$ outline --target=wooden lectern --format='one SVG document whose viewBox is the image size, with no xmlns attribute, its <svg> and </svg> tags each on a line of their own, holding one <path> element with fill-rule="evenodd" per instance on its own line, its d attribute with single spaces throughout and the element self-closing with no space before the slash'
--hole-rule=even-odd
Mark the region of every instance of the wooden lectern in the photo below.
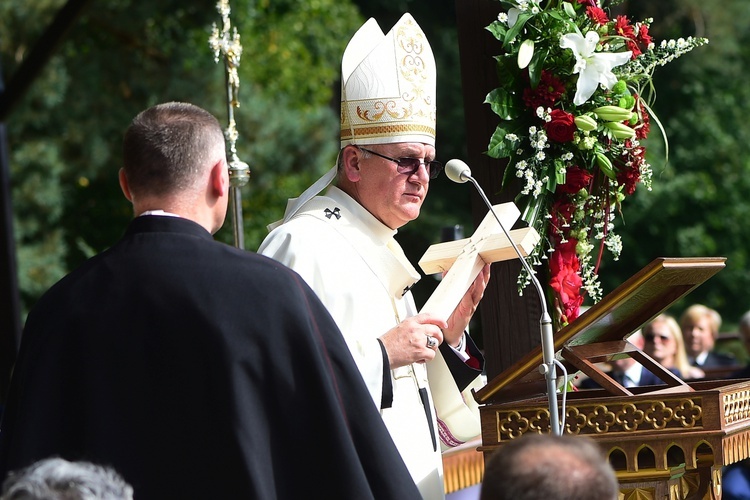
<svg viewBox="0 0 750 500">
<path fill-rule="evenodd" d="M 631 334 L 723 268 L 725 258 L 658 258 L 555 335 L 556 358 L 565 365 L 569 374 L 582 372 L 596 381 L 603 389 L 568 392 L 564 415 L 565 433 L 590 436 L 601 445 L 616 471 L 623 499 L 721 499 L 721 467 L 750 456 L 750 380 L 682 381 L 626 340 Z M 543 364 L 541 345 L 503 372 L 474 394 L 480 408 L 482 439 L 480 450 L 486 455 L 511 440 L 528 433 L 549 433 L 549 410 L 544 376 L 537 369 Z M 631 356 L 663 380 L 665 385 L 645 387 L 624 388 L 599 367 L 601 363 L 625 357 Z"/>
</svg>

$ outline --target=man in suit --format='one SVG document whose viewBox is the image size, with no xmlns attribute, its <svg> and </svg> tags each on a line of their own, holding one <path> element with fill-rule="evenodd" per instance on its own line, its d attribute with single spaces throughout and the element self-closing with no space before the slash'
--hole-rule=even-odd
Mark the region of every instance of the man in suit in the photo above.
<svg viewBox="0 0 750 500">
<path fill-rule="evenodd" d="M 685 341 L 685 345 L 689 360 L 692 365 L 704 369 L 731 366 L 735 364 L 734 358 L 725 354 L 713 352 L 714 347 L 721 325 L 721 317 L 717 311 L 700 304 L 696 304 L 687 308 L 680 318 L 680 325 Z"/>
<path fill-rule="evenodd" d="M 145 110 L 134 119 L 124 138 L 124 165 L 118 180 L 136 215 L 122 239 L 53 286 L 29 313 L 0 431 L 0 480 L 10 471 L 52 455 L 112 466 L 132 485 L 137 499 L 193 498 L 294 499 L 312 497 L 340 499 L 418 498 L 417 489 L 382 421 L 347 346 L 329 313 L 299 275 L 273 260 L 218 243 L 211 236 L 224 222 L 230 188 L 222 128 L 211 114 L 189 103 L 166 103 Z"/>
</svg>

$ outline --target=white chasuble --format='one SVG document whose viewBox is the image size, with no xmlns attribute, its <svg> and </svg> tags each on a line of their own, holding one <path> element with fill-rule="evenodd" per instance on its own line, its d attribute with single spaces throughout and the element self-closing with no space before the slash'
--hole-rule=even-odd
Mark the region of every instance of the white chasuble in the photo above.
<svg viewBox="0 0 750 500">
<path fill-rule="evenodd" d="M 348 195 L 336 187 L 330 187 L 324 196 L 318 196 L 307 202 L 293 218 L 272 231 L 260 247 L 259 252 L 280 261 L 300 274 L 322 300 L 341 330 L 374 400 L 392 437 L 424 498 L 439 499 L 444 497 L 441 450 L 431 392 L 440 389 L 429 385 L 425 365 L 417 363 L 389 371 L 394 392 L 391 408 L 380 408 L 383 397 L 383 355 L 377 339 L 404 319 L 418 313 L 410 289 L 420 276 L 408 261 L 393 237 L 396 231 L 385 226 Z M 428 398 L 429 422 L 420 393 Z"/>
</svg>

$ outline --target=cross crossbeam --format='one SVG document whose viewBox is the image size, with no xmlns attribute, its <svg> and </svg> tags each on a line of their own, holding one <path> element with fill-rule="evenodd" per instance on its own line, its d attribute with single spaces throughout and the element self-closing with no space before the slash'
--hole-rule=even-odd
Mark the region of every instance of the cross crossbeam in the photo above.
<svg viewBox="0 0 750 500">
<path fill-rule="evenodd" d="M 485 264 L 519 258 L 512 246 L 515 245 L 523 256 L 527 256 L 537 244 L 540 238 L 537 232 L 532 228 L 517 229 L 509 232 L 512 242 L 506 237 L 492 213 L 489 211 L 470 238 L 437 244 L 430 246 L 419 261 L 419 265 L 426 274 L 446 273 L 437 288 L 419 312 L 429 312 L 437 315 L 446 320 L 450 316 Z M 516 205 L 510 202 L 493 206 L 495 212 L 505 228 L 511 227 L 520 218 L 520 213 Z"/>
</svg>

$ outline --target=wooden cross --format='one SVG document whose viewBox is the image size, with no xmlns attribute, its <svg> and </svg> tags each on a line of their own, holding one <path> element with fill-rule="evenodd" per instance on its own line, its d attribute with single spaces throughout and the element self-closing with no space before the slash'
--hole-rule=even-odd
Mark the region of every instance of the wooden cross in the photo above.
<svg viewBox="0 0 750 500">
<path fill-rule="evenodd" d="M 484 219 L 470 238 L 442 243 L 430 246 L 420 260 L 419 265 L 426 274 L 434 274 L 440 272 L 447 272 L 434 292 L 419 312 L 428 312 L 439 316 L 445 320 L 451 315 L 485 264 L 519 258 L 512 246 L 514 243 L 525 258 L 533 249 L 541 238 L 533 228 L 526 228 L 509 231 L 513 243 L 508 240 L 492 213 L 488 212 Z M 505 228 L 510 228 L 520 216 L 519 210 L 512 202 L 494 205 L 495 212 Z"/>
<path fill-rule="evenodd" d="M 522 255 L 527 256 L 539 241 L 539 234 L 532 228 L 509 231 L 512 242 L 508 239 L 492 213 L 488 213 L 470 238 L 433 245 L 425 253 L 418 263 L 426 274 L 447 272 L 420 312 L 429 312 L 446 321 L 454 311 L 469 288 L 484 266 L 489 263 L 519 258 L 511 245 L 516 245 Z M 465 442 L 480 436 L 481 428 L 478 406 L 472 393 L 483 385 L 481 377 L 477 377 L 462 393 L 459 389 L 439 349 L 426 367 L 432 390 L 432 396 L 440 426 L 457 442 Z M 512 227 L 520 215 L 518 208 L 512 203 L 504 203 L 493 207 L 505 229 Z"/>
</svg>

